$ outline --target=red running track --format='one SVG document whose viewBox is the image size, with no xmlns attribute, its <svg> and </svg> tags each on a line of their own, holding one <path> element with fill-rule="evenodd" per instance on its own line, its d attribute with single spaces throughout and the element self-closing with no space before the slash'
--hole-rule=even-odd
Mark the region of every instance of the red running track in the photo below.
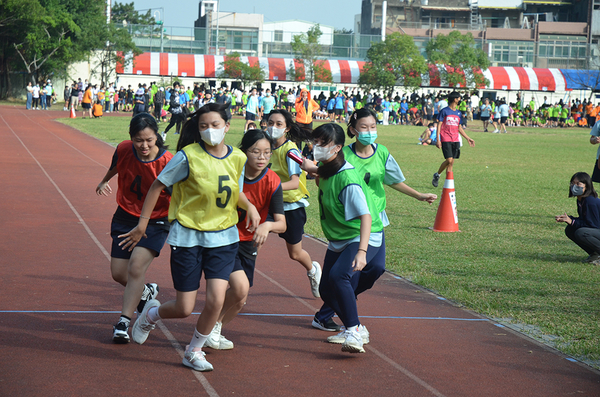
<svg viewBox="0 0 600 397">
<path fill-rule="evenodd" d="M 0 108 L 0 136 L 4 148 L 0 163 L 0 180 L 2 184 L 2 237 L 0 241 L 1 296 L 0 305 L 0 396 L 210 395 L 215 396 L 559 396 L 567 395 L 600 396 L 599 373 L 523 336 L 460 308 L 391 274 L 385 274 L 372 290 L 359 297 L 359 312 L 372 337 L 364 355 L 342 353 L 339 346 L 324 342 L 329 333 L 311 328 L 311 318 L 322 302 L 312 297 L 303 268 L 289 259 L 282 240 L 271 235 L 266 246 L 259 255 L 255 283 L 243 313 L 222 331 L 237 346 L 232 351 L 206 351 L 215 371 L 201 374 L 181 366 L 181 349 L 190 339 L 198 315 L 182 320 L 167 320 L 151 334 L 146 344 L 115 345 L 111 341 L 112 327 L 120 311 L 123 288 L 112 281 L 109 270 L 110 220 L 116 205 L 113 197 L 96 197 L 94 189 L 106 171 L 113 152 L 113 147 L 52 120 L 67 113 L 31 111 L 5 106 Z M 150 267 L 146 280 L 159 283 L 161 302 L 175 298 L 168 265 L 168 248 Z M 305 237 L 305 247 L 317 261 L 324 257 L 325 245 Z"/>
</svg>

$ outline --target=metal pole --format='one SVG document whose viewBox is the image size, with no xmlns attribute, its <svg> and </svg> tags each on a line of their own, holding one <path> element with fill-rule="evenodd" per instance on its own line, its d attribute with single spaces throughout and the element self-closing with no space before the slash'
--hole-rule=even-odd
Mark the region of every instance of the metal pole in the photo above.
<svg viewBox="0 0 600 397">
<path fill-rule="evenodd" d="M 387 1 L 383 1 L 382 6 L 382 18 L 381 37 L 382 41 L 385 41 L 386 37 L 386 33 L 387 23 L 386 24 L 387 18 Z"/>
<path fill-rule="evenodd" d="M 216 15 L 217 17 L 216 36 L 216 47 L 215 54 L 218 55 L 219 55 L 219 13 L 219 1 L 217 0 L 216 4 L 217 6 L 217 11 Z"/>
</svg>

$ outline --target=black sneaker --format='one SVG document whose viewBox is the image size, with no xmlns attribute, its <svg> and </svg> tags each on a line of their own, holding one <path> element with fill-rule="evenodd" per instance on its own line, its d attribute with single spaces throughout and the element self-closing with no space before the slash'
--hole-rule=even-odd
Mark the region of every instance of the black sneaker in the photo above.
<svg viewBox="0 0 600 397">
<path fill-rule="evenodd" d="M 438 187 L 440 175 L 437 172 L 433 174 L 432 184 L 434 187 Z"/>
<path fill-rule="evenodd" d="M 339 332 L 341 328 L 337 323 L 336 324 L 332 318 L 330 318 L 324 322 L 319 321 L 316 315 L 315 315 L 313 319 L 312 324 L 313 327 L 324 331 L 333 332 Z"/>
<path fill-rule="evenodd" d="M 157 297 L 159 290 L 159 288 L 157 284 L 153 283 L 149 283 L 145 284 L 144 290 L 140 301 L 137 307 L 137 312 L 140 313 L 142 312 L 147 302 Z"/>
<path fill-rule="evenodd" d="M 125 344 L 130 342 L 130 338 L 128 334 L 128 327 L 124 322 L 120 322 L 113 326 L 113 337 L 112 339 L 114 343 L 121 344 Z"/>
</svg>

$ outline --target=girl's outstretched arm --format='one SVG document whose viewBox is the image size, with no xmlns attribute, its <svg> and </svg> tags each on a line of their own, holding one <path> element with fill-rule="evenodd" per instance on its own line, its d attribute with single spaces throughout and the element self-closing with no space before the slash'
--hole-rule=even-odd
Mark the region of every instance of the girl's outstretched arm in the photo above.
<svg viewBox="0 0 600 397">
<path fill-rule="evenodd" d="M 257 230 L 259 226 L 260 222 L 260 215 L 257 210 L 255 206 L 249 201 L 244 193 L 240 191 L 238 202 L 238 206 L 244 210 L 245 210 L 247 214 L 246 219 L 246 229 L 251 233 Z"/>
<path fill-rule="evenodd" d="M 437 195 L 428 193 L 424 194 L 417 191 L 407 185 L 404 182 L 398 183 L 389 186 L 400 192 L 416 199 L 420 201 L 425 201 L 431 204 L 437 199 Z"/>
<path fill-rule="evenodd" d="M 112 193 L 112 190 L 108 183 L 118 172 L 116 167 L 113 168 L 108 170 L 106 174 L 102 180 L 99 184 L 96 189 L 96 194 L 101 195 L 108 196 L 108 194 Z"/>
</svg>

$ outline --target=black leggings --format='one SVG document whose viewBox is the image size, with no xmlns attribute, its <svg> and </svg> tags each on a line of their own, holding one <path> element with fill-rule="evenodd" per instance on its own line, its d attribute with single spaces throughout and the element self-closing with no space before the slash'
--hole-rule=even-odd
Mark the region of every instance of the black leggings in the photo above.
<svg viewBox="0 0 600 397">
<path fill-rule="evenodd" d="M 172 126 L 176 124 L 176 132 L 179 133 L 181 128 L 181 124 L 185 119 L 183 112 L 181 113 L 172 114 L 169 125 L 168 125 L 164 131 L 165 135 L 172 127 Z"/>
<path fill-rule="evenodd" d="M 600 229 L 592 228 L 586 228 L 584 227 L 576 229 L 573 226 L 569 225 L 565 228 L 565 235 L 574 242 L 581 248 L 589 255 L 593 255 L 595 253 L 600 254 Z"/>
</svg>

